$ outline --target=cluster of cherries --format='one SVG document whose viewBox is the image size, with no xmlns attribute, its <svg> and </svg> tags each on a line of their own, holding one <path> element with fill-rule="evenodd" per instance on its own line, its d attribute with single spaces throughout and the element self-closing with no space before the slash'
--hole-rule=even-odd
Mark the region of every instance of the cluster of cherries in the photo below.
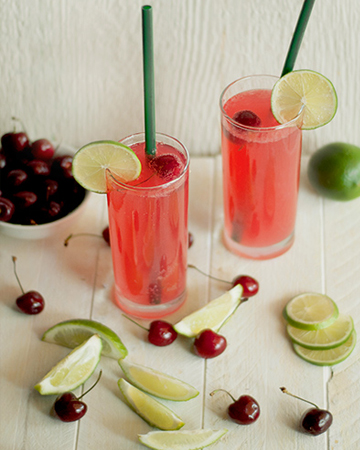
<svg viewBox="0 0 360 450">
<path fill-rule="evenodd" d="M 0 220 L 16 224 L 33 225 L 48 223 L 63 217 L 76 208 L 83 201 L 86 191 L 77 183 L 72 174 L 72 155 L 66 155 L 56 156 L 53 144 L 48 139 L 41 139 L 31 142 L 25 132 L 14 132 L 5 133 L 1 138 L 0 161 Z"/>
</svg>

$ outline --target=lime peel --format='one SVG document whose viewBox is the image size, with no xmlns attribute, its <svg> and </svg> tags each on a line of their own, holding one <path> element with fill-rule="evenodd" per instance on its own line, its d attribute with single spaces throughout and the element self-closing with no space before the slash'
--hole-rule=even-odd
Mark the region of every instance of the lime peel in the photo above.
<svg viewBox="0 0 360 450">
<path fill-rule="evenodd" d="M 140 442 L 150 448 L 156 450 L 199 450 L 217 442 L 222 437 L 227 433 L 227 429 L 216 430 L 206 429 L 196 430 L 170 431 L 166 432 L 158 431 L 153 431 L 143 435 L 138 435 Z"/>
<path fill-rule="evenodd" d="M 100 360 L 102 347 L 102 343 L 101 339 L 98 335 L 94 335 L 73 350 L 47 373 L 40 382 L 35 385 L 35 389 L 42 395 L 60 394 L 65 392 L 74 390 L 85 382 L 92 374 L 96 368 Z"/>
<path fill-rule="evenodd" d="M 189 384 L 182 381 L 176 378 L 151 368 L 138 364 L 132 363 L 128 361 L 119 360 L 119 364 L 124 373 L 125 377 L 136 387 L 150 394 L 163 399 L 175 401 L 187 401 L 199 395 L 199 391 Z"/>
<path fill-rule="evenodd" d="M 126 357 L 128 353 L 126 348 L 117 334 L 105 325 L 96 321 L 85 319 L 73 319 L 61 322 L 48 329 L 42 336 L 43 341 L 60 345 L 70 348 L 74 348 L 79 345 L 94 334 L 98 334 L 102 340 L 103 346 L 102 351 L 102 355 L 118 360 Z"/>
<path fill-rule="evenodd" d="M 184 426 L 184 422 L 172 411 L 161 403 L 153 398 L 152 397 L 126 381 L 126 380 L 122 378 L 118 380 L 118 385 L 120 390 L 124 396 L 129 407 L 150 425 L 163 430 L 177 430 Z"/>
</svg>

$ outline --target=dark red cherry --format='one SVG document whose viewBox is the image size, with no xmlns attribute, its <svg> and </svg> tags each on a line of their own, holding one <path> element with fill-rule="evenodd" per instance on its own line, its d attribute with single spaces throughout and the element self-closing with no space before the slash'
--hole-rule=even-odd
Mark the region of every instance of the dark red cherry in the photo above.
<svg viewBox="0 0 360 450">
<path fill-rule="evenodd" d="M 54 158 L 53 166 L 53 170 L 56 174 L 57 175 L 66 178 L 73 178 L 72 171 L 72 165 L 73 157 L 70 155 L 64 155 Z"/>
<path fill-rule="evenodd" d="M 37 200 L 37 196 L 34 192 L 26 191 L 21 191 L 14 194 L 13 193 L 14 203 L 15 201 L 17 207 L 23 209 L 29 208 L 31 206 L 35 204 Z"/>
<path fill-rule="evenodd" d="M 254 398 L 249 395 L 244 395 L 240 396 L 237 401 L 228 391 L 222 389 L 218 389 L 210 393 L 210 397 L 211 396 L 220 391 L 224 392 L 231 398 L 232 402 L 228 408 L 228 414 L 231 419 L 235 422 L 242 425 L 248 425 L 252 424 L 259 418 L 260 414 L 260 407 L 258 403 Z"/>
<path fill-rule="evenodd" d="M 261 125 L 261 120 L 256 114 L 249 110 L 242 110 L 244 111 L 239 111 L 234 114 L 233 119 L 233 120 L 242 125 L 252 127 L 260 127 Z"/>
<path fill-rule="evenodd" d="M 179 177 L 183 169 L 183 165 L 182 165 L 180 160 L 175 155 L 169 154 L 162 154 L 164 155 L 157 156 L 150 160 L 150 166 L 156 173 L 159 177 L 167 181 L 170 181 Z"/>
<path fill-rule="evenodd" d="M 331 425 L 333 420 L 333 416 L 329 411 L 319 408 L 316 404 L 296 395 L 292 394 L 284 387 L 280 387 L 281 391 L 286 394 L 300 400 L 312 405 L 313 407 L 307 410 L 303 415 L 300 422 L 300 428 L 304 433 L 316 436 L 326 432 Z"/>
<path fill-rule="evenodd" d="M 31 315 L 40 313 L 44 308 L 45 303 L 43 298 L 41 294 L 36 291 L 28 291 L 16 299 L 16 305 L 23 313 Z"/>
<path fill-rule="evenodd" d="M 166 346 L 171 344 L 177 337 L 177 333 L 171 324 L 167 322 L 160 320 L 156 320 L 151 323 L 149 329 L 148 337 L 148 341 L 154 345 L 159 346 Z"/>
<path fill-rule="evenodd" d="M 17 274 L 16 267 L 16 261 L 17 259 L 14 255 L 12 258 L 15 276 L 20 288 L 22 292 L 22 295 L 16 299 L 16 305 L 23 313 L 31 315 L 40 313 L 44 309 L 45 303 L 43 298 L 39 292 L 35 291 L 29 291 L 25 293 Z"/>
<path fill-rule="evenodd" d="M 250 297 L 256 295 L 259 289 L 259 283 L 253 278 L 249 276 L 245 275 L 241 275 L 233 279 L 232 284 L 233 287 L 239 284 L 243 287 L 243 297 Z"/>
<path fill-rule="evenodd" d="M 106 243 L 110 246 L 110 242 L 109 227 L 107 226 L 102 232 L 103 239 L 104 239 Z"/>
<path fill-rule="evenodd" d="M 34 175 L 41 176 L 49 176 L 50 172 L 50 168 L 47 162 L 43 161 L 39 159 L 35 159 L 33 160 L 28 162 L 27 165 L 31 170 Z"/>
<path fill-rule="evenodd" d="M 48 218 L 54 219 L 58 217 L 56 216 L 59 216 L 61 212 L 62 206 L 60 203 L 54 201 L 50 201 L 48 205 L 44 208 L 43 207 L 43 211 Z"/>
<path fill-rule="evenodd" d="M 248 395 L 242 395 L 228 407 L 228 414 L 231 419 L 235 422 L 242 425 L 248 425 L 254 423 L 258 418 L 260 414 L 260 409 L 259 405 L 256 400 L 252 397 Z"/>
<path fill-rule="evenodd" d="M 86 414 L 87 410 L 87 405 L 76 397 L 72 392 L 67 392 L 56 398 L 54 405 L 54 411 L 56 415 L 61 421 L 66 422 L 71 422 L 76 421 L 82 418 Z"/>
<path fill-rule="evenodd" d="M 4 151 L 9 154 L 12 153 L 21 154 L 28 148 L 29 144 L 29 138 L 25 132 L 11 132 L 4 134 L 1 138 L 1 144 Z"/>
<path fill-rule="evenodd" d="M 7 164 L 7 162 L 5 154 L 2 152 L 0 152 L 0 170 L 5 168 Z"/>
<path fill-rule="evenodd" d="M 194 345 L 194 350 L 197 355 L 203 358 L 207 359 L 216 357 L 223 353 L 226 348 L 227 344 L 226 338 L 223 336 L 218 334 L 210 329 L 205 329 L 195 338 Z"/>
<path fill-rule="evenodd" d="M 94 384 L 85 392 L 79 397 L 77 397 L 71 392 L 66 392 L 59 396 L 58 396 L 53 405 L 52 410 L 59 419 L 64 422 L 71 422 L 76 421 L 80 419 L 86 414 L 87 410 L 87 405 L 80 399 L 83 397 L 95 387 L 99 381 L 103 372 L 100 370 L 99 376 Z"/>
<path fill-rule="evenodd" d="M 9 222 L 12 217 L 15 211 L 15 207 L 13 203 L 8 199 L 3 197 L 0 197 L 0 221 Z"/>
<path fill-rule="evenodd" d="M 38 139 L 31 144 L 31 152 L 34 158 L 38 160 L 41 160 L 48 161 L 54 156 L 55 150 L 54 146 L 52 144 L 49 140 L 45 139 Z"/>
<path fill-rule="evenodd" d="M 188 248 L 192 247 L 192 246 L 194 242 L 194 237 L 192 233 L 190 232 L 188 232 Z"/>
<path fill-rule="evenodd" d="M 58 192 L 59 187 L 59 183 L 55 180 L 50 179 L 46 179 L 44 182 L 45 189 L 46 195 L 45 194 L 46 200 L 47 200 Z"/>
<path fill-rule="evenodd" d="M 301 428 L 304 433 L 310 434 L 316 436 L 326 432 L 331 425 L 333 420 L 333 416 L 329 411 L 317 408 L 311 408 L 305 412 L 301 420 Z"/>
<path fill-rule="evenodd" d="M 18 187 L 24 183 L 28 178 L 27 174 L 24 170 L 20 169 L 14 169 L 10 171 L 9 171 L 7 175 L 7 184 L 12 187 Z"/>
</svg>

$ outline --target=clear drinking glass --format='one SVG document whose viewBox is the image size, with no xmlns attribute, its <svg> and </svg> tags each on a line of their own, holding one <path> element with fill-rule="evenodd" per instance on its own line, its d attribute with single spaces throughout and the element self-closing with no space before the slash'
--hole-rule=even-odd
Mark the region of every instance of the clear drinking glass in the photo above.
<svg viewBox="0 0 360 450">
<path fill-rule="evenodd" d="M 171 166 L 164 166 L 166 171 L 153 170 L 153 166 L 145 152 L 145 136 L 143 132 L 125 138 L 120 142 L 132 149 L 140 159 L 142 166 L 141 176 L 133 182 L 125 184 L 108 173 L 107 180 L 107 193 L 110 237 L 115 283 L 114 295 L 116 304 L 127 313 L 140 318 L 157 318 L 172 313 L 180 307 L 186 296 L 187 251 L 188 247 L 188 197 L 189 155 L 185 147 L 176 139 L 160 133 L 156 134 L 157 147 L 156 158 L 172 154 L 177 162 L 176 170 L 166 170 Z"/>
<path fill-rule="evenodd" d="M 302 137 L 300 116 L 287 123 L 280 125 L 273 116 L 270 103 L 271 91 L 278 77 L 265 75 L 256 75 L 240 79 L 230 84 L 223 92 L 220 99 L 221 115 L 224 213 L 224 241 L 227 248 L 238 255 L 255 259 L 266 259 L 276 257 L 287 251 L 293 244 L 297 205 Z"/>
</svg>

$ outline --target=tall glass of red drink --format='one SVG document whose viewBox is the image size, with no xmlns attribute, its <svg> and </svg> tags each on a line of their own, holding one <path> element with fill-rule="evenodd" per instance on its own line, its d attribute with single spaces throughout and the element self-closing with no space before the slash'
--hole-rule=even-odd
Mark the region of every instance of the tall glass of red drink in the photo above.
<svg viewBox="0 0 360 450">
<path fill-rule="evenodd" d="M 280 125 L 275 119 L 271 110 L 271 91 L 278 77 L 259 75 L 239 79 L 228 86 L 223 92 L 220 99 L 222 132 L 223 193 L 224 205 L 224 239 L 226 247 L 231 251 L 242 256 L 255 259 L 266 259 L 276 257 L 287 251 L 293 244 L 297 205 L 302 137 L 300 115 L 287 123 Z"/>
<path fill-rule="evenodd" d="M 189 155 L 185 147 L 177 140 L 169 136 L 156 133 L 157 148 L 155 157 L 147 156 L 145 150 L 145 135 L 140 133 L 125 138 L 120 142 L 132 149 L 141 161 L 142 169 L 140 177 L 130 183 L 125 183 L 115 179 L 108 171 L 107 180 L 107 193 L 110 237 L 115 283 L 115 301 L 120 308 L 134 316 L 148 319 L 161 317 L 177 310 L 186 298 L 186 283 L 188 236 L 188 195 Z"/>
</svg>

